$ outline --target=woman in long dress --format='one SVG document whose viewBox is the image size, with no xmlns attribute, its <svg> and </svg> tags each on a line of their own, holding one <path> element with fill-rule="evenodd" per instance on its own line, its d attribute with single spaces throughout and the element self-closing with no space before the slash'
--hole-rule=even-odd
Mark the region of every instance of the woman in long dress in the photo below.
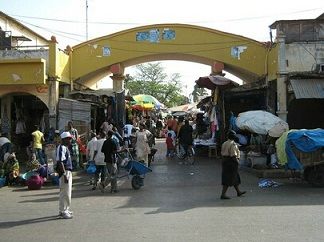
<svg viewBox="0 0 324 242">
<path fill-rule="evenodd" d="M 230 199 L 230 197 L 226 196 L 226 192 L 228 188 L 229 187 L 233 185 L 237 193 L 237 196 L 241 196 L 246 193 L 246 191 L 242 191 L 238 188 L 241 182 L 240 176 L 238 170 L 238 163 L 240 156 L 240 151 L 237 145 L 234 140 L 236 139 L 236 134 L 234 131 L 230 130 L 228 134 L 228 140 L 222 144 L 221 150 L 222 160 L 222 186 L 223 186 L 222 190 L 221 199 Z"/>
<path fill-rule="evenodd" d="M 144 161 L 144 162 L 148 167 L 148 154 L 150 154 L 149 139 L 151 134 L 150 131 L 146 130 L 145 128 L 145 124 L 140 124 L 139 129 L 140 127 L 139 131 L 136 132 L 136 145 L 135 143 L 136 156 L 139 162 L 140 161 Z"/>
</svg>

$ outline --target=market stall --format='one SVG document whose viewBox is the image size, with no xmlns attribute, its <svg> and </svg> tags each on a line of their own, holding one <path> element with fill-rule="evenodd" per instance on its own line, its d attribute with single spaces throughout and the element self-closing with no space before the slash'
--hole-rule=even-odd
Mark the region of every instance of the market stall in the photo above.
<svg viewBox="0 0 324 242">
<path fill-rule="evenodd" d="M 295 171 L 303 171 L 304 179 L 310 183 L 314 186 L 320 187 L 324 187 L 324 129 L 314 129 L 312 130 L 303 129 L 299 130 L 291 130 L 284 132 L 280 138 L 276 142 L 276 146 L 278 161 L 278 163 L 285 167 L 287 169 Z"/>
<path fill-rule="evenodd" d="M 231 128 L 238 133 L 239 142 L 242 146 L 241 151 L 242 149 L 241 162 L 242 164 L 254 167 L 257 165 L 263 168 L 271 166 L 271 164 L 273 168 L 277 162 L 274 145 L 275 140 L 290 128 L 287 123 L 271 113 L 261 110 L 254 110 L 240 113 L 237 117 L 231 117 Z M 244 144 L 242 141 L 244 136 L 245 138 Z"/>
<path fill-rule="evenodd" d="M 213 147 L 221 143 L 225 140 L 225 123 L 224 96 L 224 90 L 238 86 L 239 84 L 221 75 L 212 75 L 208 76 L 202 77 L 195 81 L 199 88 L 206 88 L 212 91 L 210 97 L 204 98 L 201 102 L 197 104 L 197 107 L 201 109 L 205 112 L 204 116 L 198 115 L 197 116 L 196 122 L 198 134 L 198 138 L 202 140 L 211 140 L 213 143 Z M 204 125 L 208 125 L 206 131 L 203 130 L 205 129 Z M 201 129 L 204 133 L 200 133 Z"/>
</svg>

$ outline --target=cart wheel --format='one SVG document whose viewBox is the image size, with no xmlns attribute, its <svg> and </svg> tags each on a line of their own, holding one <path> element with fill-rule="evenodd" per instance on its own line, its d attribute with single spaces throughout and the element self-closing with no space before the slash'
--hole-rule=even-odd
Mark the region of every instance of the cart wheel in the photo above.
<svg viewBox="0 0 324 242">
<path fill-rule="evenodd" d="M 322 169 L 318 169 L 314 168 L 309 171 L 308 178 L 309 183 L 313 185 L 311 186 L 318 187 L 324 187 L 324 171 Z"/>
<path fill-rule="evenodd" d="M 132 188 L 135 190 L 137 190 L 141 188 L 142 185 L 143 187 L 143 178 L 139 177 L 141 176 L 136 175 L 132 177 L 132 182 L 131 180 L 132 186 Z"/>
</svg>

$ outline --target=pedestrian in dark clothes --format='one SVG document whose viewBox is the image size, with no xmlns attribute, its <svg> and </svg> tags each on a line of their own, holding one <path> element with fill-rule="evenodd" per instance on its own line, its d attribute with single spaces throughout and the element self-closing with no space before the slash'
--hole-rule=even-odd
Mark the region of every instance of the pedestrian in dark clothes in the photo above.
<svg viewBox="0 0 324 242">
<path fill-rule="evenodd" d="M 234 186 L 234 187 L 237 193 L 237 196 L 241 196 L 247 192 L 245 191 L 240 191 L 239 186 L 241 182 L 240 176 L 238 172 L 238 164 L 240 156 L 240 152 L 238 147 L 234 140 L 236 139 L 236 134 L 234 131 L 230 130 L 228 134 L 228 140 L 222 144 L 221 150 L 222 160 L 222 186 L 223 186 L 221 195 L 220 199 L 230 199 L 230 197 L 226 196 L 226 192 L 229 186 Z"/>
<path fill-rule="evenodd" d="M 111 129 L 107 133 L 107 138 L 104 142 L 101 149 L 101 152 L 104 153 L 106 163 L 109 177 L 103 182 L 100 185 L 100 189 L 103 193 L 105 188 L 109 183 L 111 183 L 111 193 L 116 193 L 118 192 L 117 187 L 117 169 L 116 158 L 117 146 L 116 142 L 112 139 L 112 137 L 114 133 Z"/>
</svg>

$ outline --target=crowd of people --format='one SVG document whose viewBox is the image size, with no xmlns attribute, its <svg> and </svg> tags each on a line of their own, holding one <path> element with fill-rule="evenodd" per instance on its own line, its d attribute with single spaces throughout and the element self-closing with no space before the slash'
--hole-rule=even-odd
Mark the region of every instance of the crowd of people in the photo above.
<svg viewBox="0 0 324 242">
<path fill-rule="evenodd" d="M 112 121 L 108 119 L 103 122 L 98 133 L 91 131 L 86 146 L 86 153 L 87 167 L 91 164 L 95 165 L 94 179 L 92 190 L 99 188 L 103 193 L 110 183 L 110 193 L 118 193 L 117 180 L 117 172 L 118 168 L 117 159 L 117 153 L 127 149 L 140 162 L 149 167 L 155 152 L 155 137 L 161 137 L 165 138 L 166 150 L 166 157 L 170 158 L 174 157 L 177 151 L 177 147 L 181 147 L 186 151 L 193 146 L 194 130 L 191 120 L 180 117 L 178 118 L 170 116 L 164 119 L 153 119 L 149 116 L 134 118 L 131 123 L 127 124 L 119 131 Z M 67 125 L 67 129 L 62 132 L 56 131 L 50 139 L 55 148 L 55 171 L 58 175 L 60 189 L 59 204 L 59 216 L 68 219 L 73 217 L 73 213 L 70 209 L 71 202 L 72 182 L 72 170 L 78 169 L 81 164 L 79 160 L 80 147 L 78 130 L 73 125 L 71 120 Z M 230 199 L 226 196 L 226 192 L 229 186 L 234 186 L 239 197 L 246 192 L 239 190 L 240 178 L 238 172 L 238 166 L 239 152 L 233 138 L 233 134 L 229 133 L 229 140 L 224 143 L 222 147 L 223 164 L 222 181 L 223 189 L 221 195 L 221 199 Z M 30 157 L 27 163 L 24 180 L 36 175 L 41 178 L 38 182 L 41 186 L 48 176 L 48 169 L 47 158 L 44 154 L 43 147 L 45 141 L 44 134 L 40 131 L 37 125 L 32 134 L 33 139 L 30 145 Z M 3 133 L 0 138 L 0 153 L 1 171 L 0 176 L 5 177 L 8 185 L 13 185 L 19 183 L 20 175 L 20 167 L 11 142 Z"/>
</svg>

